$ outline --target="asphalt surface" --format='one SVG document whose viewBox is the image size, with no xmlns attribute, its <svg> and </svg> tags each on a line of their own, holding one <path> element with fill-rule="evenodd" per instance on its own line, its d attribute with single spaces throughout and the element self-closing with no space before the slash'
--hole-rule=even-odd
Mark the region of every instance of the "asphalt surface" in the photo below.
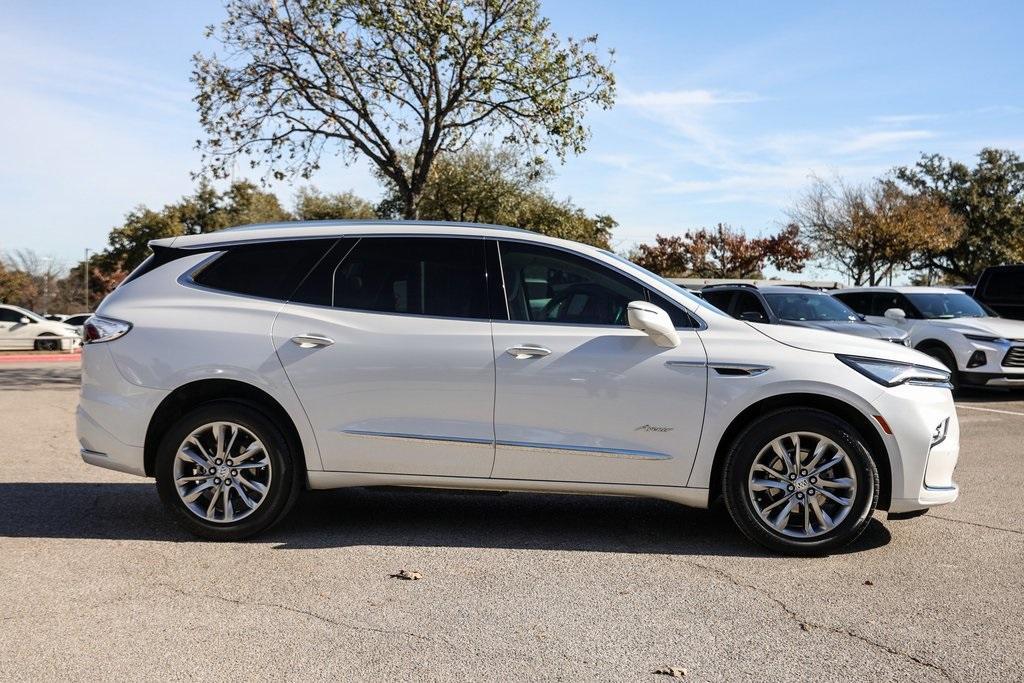
<svg viewBox="0 0 1024 683">
<path fill-rule="evenodd" d="M 151 481 L 90 467 L 79 461 L 73 429 L 79 369 L 73 364 L 0 367 L 0 410 L 4 436 L 0 459 L 0 680 L 207 678 L 390 680 L 670 680 L 652 672 L 667 665 L 687 669 L 686 681 L 861 680 L 969 681 L 1024 680 L 1024 467 L 1024 395 L 978 393 L 959 398 L 963 445 L 957 478 L 963 490 L 960 501 L 913 520 L 888 522 L 879 514 L 861 541 L 841 554 L 812 560 L 773 556 L 746 542 L 721 511 L 694 511 L 658 501 L 606 497 L 363 489 L 309 493 L 285 522 L 255 542 L 220 544 L 196 541 L 175 526 L 161 508 Z M 403 568 L 422 573 L 417 582 L 389 578 Z"/>
</svg>

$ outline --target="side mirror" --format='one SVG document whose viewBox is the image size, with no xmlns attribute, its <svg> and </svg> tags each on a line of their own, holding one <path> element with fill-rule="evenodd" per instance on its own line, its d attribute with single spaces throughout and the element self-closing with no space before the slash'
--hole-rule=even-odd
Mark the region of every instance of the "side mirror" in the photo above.
<svg viewBox="0 0 1024 683">
<path fill-rule="evenodd" d="M 646 333 L 656 345 L 666 348 L 673 348 L 679 346 L 680 338 L 668 313 L 661 308 L 651 303 L 644 301 L 633 301 L 628 304 L 627 312 L 629 327 Z"/>
<path fill-rule="evenodd" d="M 767 322 L 766 318 L 762 313 L 755 311 L 745 311 L 740 314 L 740 319 L 744 321 L 750 322 L 761 323 Z"/>
<path fill-rule="evenodd" d="M 884 313 L 884 317 L 888 319 L 892 320 L 896 322 L 903 322 L 906 318 L 906 314 L 904 310 L 900 308 L 889 308 Z"/>
<path fill-rule="evenodd" d="M 31 324 L 33 321 L 29 318 L 25 316 L 22 316 L 19 320 L 20 325 L 21 324 Z"/>
</svg>

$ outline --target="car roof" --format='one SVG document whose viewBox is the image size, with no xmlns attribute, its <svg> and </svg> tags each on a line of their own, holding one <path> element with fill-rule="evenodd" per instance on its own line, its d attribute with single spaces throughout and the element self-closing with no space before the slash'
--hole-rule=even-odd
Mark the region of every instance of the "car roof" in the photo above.
<svg viewBox="0 0 1024 683">
<path fill-rule="evenodd" d="M 893 292 L 906 294 L 919 293 L 937 293 L 956 294 L 963 293 L 958 290 L 948 287 L 924 286 L 888 286 L 884 287 L 863 287 L 845 288 L 836 293 L 875 292 Z"/>
<path fill-rule="evenodd" d="M 286 239 L 333 237 L 349 235 L 425 235 L 486 236 L 510 235 L 558 243 L 565 241 L 520 228 L 463 222 L 368 220 L 330 220 L 326 221 L 296 221 L 239 226 L 215 232 L 152 240 L 149 245 L 188 249 L 203 248 L 224 244 L 271 241 Z"/>
</svg>

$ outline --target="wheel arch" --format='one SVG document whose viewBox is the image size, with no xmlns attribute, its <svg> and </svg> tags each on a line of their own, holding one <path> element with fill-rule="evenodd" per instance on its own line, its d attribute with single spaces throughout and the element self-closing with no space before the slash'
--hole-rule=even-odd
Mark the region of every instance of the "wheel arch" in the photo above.
<svg viewBox="0 0 1024 683">
<path fill-rule="evenodd" d="M 956 355 L 947 343 L 938 339 L 930 337 L 919 342 L 914 348 L 926 354 L 928 349 L 933 349 L 945 351 L 956 363 Z"/>
<path fill-rule="evenodd" d="M 869 453 L 878 470 L 880 483 L 878 509 L 886 509 L 890 506 L 892 487 L 892 473 L 889 452 L 877 428 L 868 417 L 853 405 L 834 397 L 807 393 L 790 393 L 765 398 L 750 405 L 737 415 L 725 430 L 717 446 L 711 472 L 709 498 L 712 502 L 721 495 L 721 482 L 722 471 L 728 452 L 741 432 L 754 420 L 763 415 L 778 409 L 800 407 L 824 411 L 834 415 L 850 423 L 864 439 L 869 448 Z"/>
<path fill-rule="evenodd" d="M 156 453 L 162 437 L 175 421 L 191 410 L 205 403 L 217 400 L 228 400 L 242 403 L 263 413 L 280 426 L 296 458 L 296 464 L 305 475 L 307 467 L 302 441 L 296 426 L 288 413 L 276 399 L 258 387 L 235 379 L 202 379 L 185 384 L 175 389 L 163 399 L 154 412 L 148 425 L 144 443 L 144 467 L 146 476 L 154 476 Z"/>
</svg>

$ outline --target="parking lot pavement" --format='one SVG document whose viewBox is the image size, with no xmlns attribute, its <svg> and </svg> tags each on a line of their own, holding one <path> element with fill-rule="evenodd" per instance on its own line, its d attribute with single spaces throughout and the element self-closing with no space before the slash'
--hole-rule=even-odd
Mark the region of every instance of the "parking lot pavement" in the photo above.
<svg viewBox="0 0 1024 683">
<path fill-rule="evenodd" d="M 391 679 L 407 680 L 556 679 L 666 680 L 651 673 L 669 664 L 687 669 L 687 680 L 1021 680 L 1024 676 L 1024 500 L 1023 491 L 1024 395 L 972 394 L 959 398 L 963 445 L 958 473 L 962 500 L 917 519 L 888 523 L 881 514 L 854 548 L 828 558 L 800 559 L 772 556 L 745 542 L 721 511 L 688 510 L 665 502 L 607 497 L 360 489 L 309 493 L 285 523 L 253 542 L 217 544 L 195 541 L 168 521 L 150 481 L 90 467 L 80 462 L 73 433 L 78 367 L 63 365 L 0 367 L 0 407 L 5 433 L 0 459 L 0 679 L 190 678 Z M 389 578 L 402 568 L 422 572 L 419 582 Z"/>
</svg>

